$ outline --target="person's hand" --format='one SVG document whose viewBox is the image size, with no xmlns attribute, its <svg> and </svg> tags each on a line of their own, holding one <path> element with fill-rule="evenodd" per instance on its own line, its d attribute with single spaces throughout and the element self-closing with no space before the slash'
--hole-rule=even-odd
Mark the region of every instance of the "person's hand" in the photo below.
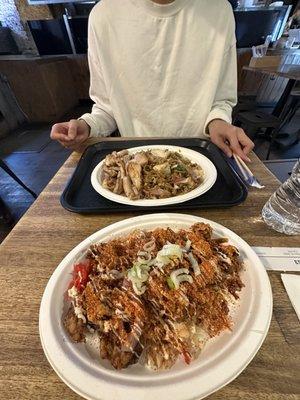
<svg viewBox="0 0 300 400">
<path fill-rule="evenodd" d="M 75 150 L 81 144 L 86 140 L 87 140 L 90 134 L 90 128 L 88 124 L 83 120 L 72 120 L 68 122 L 58 123 L 53 126 L 50 135 L 51 139 L 56 140 L 61 143 L 64 147 Z"/>
<path fill-rule="evenodd" d="M 243 129 L 234 126 L 222 120 L 214 120 L 208 125 L 208 130 L 210 135 L 211 141 L 219 147 L 228 157 L 232 157 L 233 153 L 237 154 L 241 159 L 245 161 L 250 162 L 250 160 L 247 156 L 250 151 L 254 148 L 254 144 L 246 134 Z"/>
</svg>

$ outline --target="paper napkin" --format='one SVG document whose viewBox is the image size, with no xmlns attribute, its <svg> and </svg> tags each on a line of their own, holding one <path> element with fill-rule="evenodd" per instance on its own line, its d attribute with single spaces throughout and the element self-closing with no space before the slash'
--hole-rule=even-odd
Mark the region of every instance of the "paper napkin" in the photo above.
<svg viewBox="0 0 300 400">
<path fill-rule="evenodd" d="M 281 278 L 282 280 L 289 297 L 292 304 L 296 312 L 299 319 L 300 321 L 300 275 L 288 274 L 281 274 Z"/>
</svg>

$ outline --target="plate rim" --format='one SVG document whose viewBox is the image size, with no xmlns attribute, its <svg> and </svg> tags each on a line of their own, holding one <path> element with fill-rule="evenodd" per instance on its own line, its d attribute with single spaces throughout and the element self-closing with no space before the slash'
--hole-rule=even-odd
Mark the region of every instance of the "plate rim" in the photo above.
<svg viewBox="0 0 300 400">
<path fill-rule="evenodd" d="M 170 225 L 176 225 L 175 221 L 179 218 L 178 225 L 185 223 L 179 219 L 194 219 L 193 223 L 200 222 L 208 223 L 212 225 L 214 230 L 219 228 L 231 240 L 230 236 L 242 243 L 247 250 L 258 264 L 262 274 L 264 283 L 268 293 L 263 293 L 269 302 L 268 307 L 269 312 L 267 317 L 264 321 L 265 328 L 264 331 L 257 332 L 256 345 L 251 354 L 243 365 L 238 367 L 235 373 L 228 377 L 221 383 L 217 385 L 214 389 L 210 389 L 207 393 L 198 395 L 195 397 L 187 397 L 186 400 L 201 399 L 211 394 L 225 386 L 231 382 L 243 371 L 256 355 L 268 333 L 271 320 L 273 307 L 272 290 L 268 275 L 262 263 L 254 251 L 239 235 L 227 228 L 213 221 L 200 217 L 188 214 L 168 213 L 157 213 L 155 214 L 149 214 L 118 221 L 99 230 L 87 237 L 71 250 L 58 265 L 49 279 L 41 301 L 39 319 L 39 330 L 42 346 L 47 359 L 54 370 L 63 382 L 78 394 L 87 399 L 94 400 L 102 399 L 103 397 L 91 396 L 83 391 L 74 384 L 66 379 L 56 366 L 47 350 L 43 337 L 42 325 L 45 314 L 43 306 L 49 285 L 59 271 L 65 269 L 70 263 L 73 255 L 78 254 L 82 249 L 95 240 L 97 236 L 101 233 L 107 237 L 111 234 L 110 232 L 125 226 L 130 222 L 140 222 L 146 218 L 149 219 L 149 225 L 154 218 L 161 219 L 162 217 L 170 219 Z M 191 378 L 187 378 L 187 381 L 192 380 L 196 381 L 197 377 L 192 376 Z M 253 331 L 250 329 L 247 336 Z M 113 233 L 113 235 L 118 235 L 118 233 Z"/>
<path fill-rule="evenodd" d="M 202 184 L 188 193 L 163 199 L 147 199 L 131 200 L 125 196 L 115 194 L 107 189 L 103 188 L 99 181 L 98 177 L 99 171 L 104 160 L 104 158 L 95 166 L 91 174 L 90 182 L 92 186 L 97 193 L 109 200 L 120 204 L 141 207 L 159 207 L 176 204 L 180 204 L 198 197 L 204 194 L 212 188 L 216 181 L 218 175 L 217 170 L 213 162 L 207 157 L 201 153 L 189 148 L 180 146 L 170 145 L 164 145 L 159 144 L 155 145 L 145 145 L 128 148 L 127 150 L 134 152 L 145 149 L 170 149 L 174 151 L 180 151 L 192 153 L 198 158 L 203 160 L 209 166 L 211 175 L 208 179 L 206 186 Z"/>
</svg>

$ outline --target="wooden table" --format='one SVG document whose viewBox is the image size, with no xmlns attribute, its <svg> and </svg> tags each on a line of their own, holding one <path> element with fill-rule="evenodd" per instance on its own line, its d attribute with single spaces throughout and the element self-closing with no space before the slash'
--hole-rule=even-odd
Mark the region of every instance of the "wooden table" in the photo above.
<svg viewBox="0 0 300 400">
<path fill-rule="evenodd" d="M 279 76 L 280 77 L 286 78 L 289 80 L 283 93 L 281 97 L 277 103 L 274 109 L 272 114 L 277 117 L 280 117 L 291 93 L 291 92 L 295 85 L 296 81 L 300 81 L 300 65 L 284 65 L 281 67 L 256 68 L 248 66 L 242 68 L 247 71 L 257 72 L 261 72 L 262 74 Z"/>
<path fill-rule="evenodd" d="M 63 257 L 76 245 L 90 234 L 114 222 L 136 215 L 137 213 L 110 214 L 85 216 L 71 213 L 62 208 L 59 201 L 60 195 L 75 167 L 80 156 L 74 153 L 66 162 L 0 247 L 0 305 L 0 398 L 7 400 L 35 400 L 39 399 L 56 400 L 71 400 L 81 398 L 74 393 L 59 379 L 46 360 L 39 340 L 38 325 L 39 306 L 43 292 L 49 278 Z M 252 362 L 236 380 L 218 392 L 208 397 L 209 400 L 234 400 L 239 399 L 272 400 L 295 400 L 300 398 L 300 325 L 281 282 L 279 273 L 269 272 L 274 296 L 274 313 L 269 333 L 262 347 Z M 233 208 L 225 209 L 187 211 L 187 213 L 208 218 L 224 225 L 236 232 L 251 245 L 262 246 L 299 246 L 299 237 L 287 237 L 270 230 L 263 222 L 260 215 L 261 209 L 268 198 L 280 184 L 276 179 L 252 153 L 252 170 L 266 186 L 265 190 L 251 190 L 247 200 L 242 204 Z"/>
<path fill-rule="evenodd" d="M 296 81 L 300 81 L 300 65 L 290 65 L 286 64 L 281 67 L 264 67 L 266 68 L 261 67 L 257 68 L 248 66 L 244 66 L 243 69 L 246 70 L 254 72 L 259 72 L 270 75 L 275 75 L 292 80 Z"/>
</svg>

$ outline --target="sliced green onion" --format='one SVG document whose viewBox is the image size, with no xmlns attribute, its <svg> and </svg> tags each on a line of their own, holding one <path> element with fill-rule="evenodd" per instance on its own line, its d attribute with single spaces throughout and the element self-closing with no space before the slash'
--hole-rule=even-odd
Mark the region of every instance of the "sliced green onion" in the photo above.
<svg viewBox="0 0 300 400">
<path fill-rule="evenodd" d="M 149 272 L 150 266 L 149 266 L 145 264 L 140 264 L 139 262 L 135 262 L 132 268 L 128 270 L 127 275 L 128 280 L 130 280 L 132 284 L 135 293 L 139 295 L 143 294 L 146 290 L 146 286 L 142 284 L 144 283 L 148 280 L 149 276 Z"/>
<path fill-rule="evenodd" d="M 160 255 L 162 254 L 157 254 L 157 256 L 155 260 L 155 265 L 159 268 L 161 269 L 166 265 L 170 263 L 170 258 L 166 256 Z"/>
<path fill-rule="evenodd" d="M 184 275 L 180 275 L 177 277 L 177 281 L 180 286 L 180 283 L 186 282 L 193 283 L 193 279 L 192 276 L 183 274 Z"/>
<path fill-rule="evenodd" d="M 175 285 L 171 278 L 172 277 L 168 277 L 167 279 L 167 283 L 170 289 L 173 289 L 171 290 L 175 289 Z"/>
<path fill-rule="evenodd" d="M 148 264 L 151 260 L 151 256 L 149 253 L 146 260 L 146 258 L 142 258 L 141 256 L 138 256 L 137 261 L 141 264 Z"/>
<path fill-rule="evenodd" d="M 185 172 L 187 171 L 185 166 L 181 164 L 178 164 L 174 169 L 179 172 Z"/>
<path fill-rule="evenodd" d="M 190 271 L 186 268 L 181 268 L 179 269 L 178 269 L 172 272 L 170 276 L 171 276 L 172 279 L 177 277 L 179 275 L 184 274 L 188 274 L 189 272 Z"/>
<path fill-rule="evenodd" d="M 153 238 L 152 240 L 146 243 L 145 244 L 143 247 L 143 249 L 147 252 L 149 252 L 155 249 L 155 241 Z"/>
<path fill-rule="evenodd" d="M 130 280 L 139 278 L 137 276 L 137 274 L 135 269 L 134 267 L 130 269 L 129 269 L 127 273 L 127 275 Z"/>
<path fill-rule="evenodd" d="M 146 290 L 146 286 L 144 285 L 145 286 L 141 286 L 135 283 L 132 283 L 133 289 L 135 293 L 135 294 L 140 295 L 144 294 Z"/>
<path fill-rule="evenodd" d="M 142 271 L 141 273 L 141 277 L 140 279 L 142 283 L 143 281 L 143 283 L 147 281 L 149 277 L 149 273 L 146 271 Z"/>
<path fill-rule="evenodd" d="M 163 246 L 163 248 L 156 254 L 160 257 L 169 257 L 169 258 L 173 257 L 177 258 L 182 259 L 183 255 L 183 250 L 180 245 L 170 243 Z"/>
<path fill-rule="evenodd" d="M 188 251 L 189 251 L 192 243 L 190 240 L 187 240 L 185 247 L 185 250 Z"/>
<path fill-rule="evenodd" d="M 174 271 L 170 274 L 170 278 L 173 283 L 175 287 L 175 289 L 178 289 L 180 284 L 179 280 L 178 282 L 178 277 L 182 275 L 187 275 L 189 272 L 187 268 L 182 268 Z"/>
</svg>

